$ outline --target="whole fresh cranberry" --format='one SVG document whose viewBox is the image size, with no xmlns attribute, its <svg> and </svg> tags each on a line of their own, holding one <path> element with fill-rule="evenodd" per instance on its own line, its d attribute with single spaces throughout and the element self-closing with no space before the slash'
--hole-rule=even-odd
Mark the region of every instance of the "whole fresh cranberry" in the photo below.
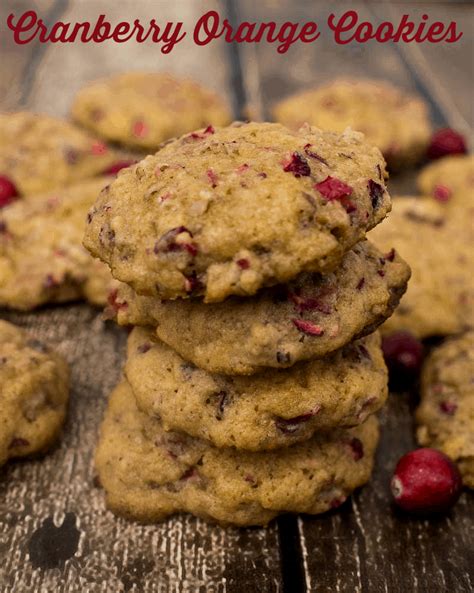
<svg viewBox="0 0 474 593">
<path fill-rule="evenodd" d="M 126 168 L 136 163 L 136 161 L 134 160 L 121 160 L 123 161 L 118 161 L 109 166 L 104 172 L 105 175 L 114 175 L 118 173 L 121 169 Z"/>
<path fill-rule="evenodd" d="M 462 490 L 462 479 L 457 467 L 448 456 L 438 450 L 430 448 L 421 448 L 405 454 L 397 464 L 391 483 L 391 489 L 396 505 L 407 512 L 419 514 L 427 514 L 443 512 L 448 510 L 457 502 Z"/>
<path fill-rule="evenodd" d="M 437 159 L 448 155 L 461 154 L 467 153 L 467 146 L 464 137 L 459 133 L 449 128 L 444 128 L 434 133 L 427 150 L 427 157 L 430 159 Z"/>
<path fill-rule="evenodd" d="M 385 361 L 389 369 L 390 379 L 393 384 L 401 386 L 412 381 L 418 375 L 423 359 L 423 344 L 418 340 L 408 331 L 397 331 L 383 337 L 382 345 Z"/>
<path fill-rule="evenodd" d="M 18 192 L 16 187 L 12 181 L 6 176 L 0 174 L 0 209 L 12 203 L 18 196 Z"/>
</svg>

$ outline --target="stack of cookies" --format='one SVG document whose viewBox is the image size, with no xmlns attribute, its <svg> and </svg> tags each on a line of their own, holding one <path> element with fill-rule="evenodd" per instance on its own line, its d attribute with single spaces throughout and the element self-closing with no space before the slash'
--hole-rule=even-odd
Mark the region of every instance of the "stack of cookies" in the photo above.
<svg viewBox="0 0 474 593">
<path fill-rule="evenodd" d="M 167 143 L 154 155 L 123 171 L 100 195 L 88 218 L 85 246 L 110 267 L 113 276 L 122 283 L 109 296 L 109 312 L 121 325 L 136 325 L 130 335 L 124 379 L 110 397 L 96 456 L 97 470 L 111 510 L 135 519 L 157 522 L 173 512 L 186 511 L 227 524 L 263 525 L 281 512 L 319 513 L 338 506 L 370 477 L 378 435 L 376 413 L 387 397 L 387 378 L 376 328 L 392 313 L 404 291 L 411 271 L 393 249 L 383 253 L 365 239 L 365 233 L 383 220 L 391 206 L 385 183 L 385 164 L 381 153 L 356 132 L 331 133 L 308 127 L 293 132 L 279 124 L 239 123 L 223 128 L 208 127 Z"/>
</svg>

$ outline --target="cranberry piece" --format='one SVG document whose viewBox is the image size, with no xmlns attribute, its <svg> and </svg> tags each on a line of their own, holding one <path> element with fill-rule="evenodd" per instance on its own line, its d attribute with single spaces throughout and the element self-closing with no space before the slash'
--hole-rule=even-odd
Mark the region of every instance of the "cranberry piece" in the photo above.
<svg viewBox="0 0 474 593">
<path fill-rule="evenodd" d="M 29 441 L 21 437 L 17 437 L 13 438 L 8 447 L 8 449 L 11 449 L 21 447 L 26 447 L 30 445 Z"/>
<path fill-rule="evenodd" d="M 214 171 L 214 170 L 210 168 L 207 172 L 207 176 L 211 184 L 212 188 L 218 187 L 217 186 L 218 177 L 217 175 Z"/>
<path fill-rule="evenodd" d="M 0 209 L 12 203 L 18 196 L 18 192 L 16 187 L 10 179 L 6 176 L 0 174 Z"/>
<path fill-rule="evenodd" d="M 462 488 L 462 479 L 458 469 L 451 459 L 438 450 L 429 448 L 422 448 L 410 452 L 403 456 L 397 464 L 391 483 L 391 488 L 396 504 L 405 511 L 421 514 L 426 514 L 446 511 L 454 505 L 460 496 Z"/>
<path fill-rule="evenodd" d="M 108 295 L 107 300 L 109 307 L 115 312 L 117 312 L 122 309 L 126 309 L 128 307 L 128 303 L 125 301 L 120 301 L 118 298 L 118 290 L 116 289 L 112 289 Z"/>
<path fill-rule="evenodd" d="M 444 128 L 434 133 L 427 150 L 427 157 L 430 159 L 437 159 L 448 155 L 461 154 L 467 153 L 467 146 L 464 137 L 459 133 L 449 128 Z"/>
<path fill-rule="evenodd" d="M 310 150 L 310 149 L 312 145 L 311 144 L 307 144 L 304 146 L 304 150 L 307 156 L 309 156 L 309 157 L 317 160 L 323 164 L 327 166 L 329 166 L 328 165 L 327 161 L 315 152 Z"/>
<path fill-rule="evenodd" d="M 309 411 L 309 412 L 292 418 L 286 419 L 282 417 L 277 417 L 275 421 L 275 425 L 282 433 L 287 434 L 294 434 L 298 429 L 300 425 L 308 421 L 317 414 L 318 414 L 321 408 L 320 406 L 316 406 L 314 409 Z"/>
<path fill-rule="evenodd" d="M 332 509 L 336 509 L 338 508 L 346 502 L 347 498 L 347 497 L 343 498 L 337 498 L 333 499 L 330 503 L 330 508 Z"/>
<path fill-rule="evenodd" d="M 447 401 L 442 401 L 439 405 L 441 412 L 447 415 L 454 415 L 458 407 L 456 403 Z"/>
<path fill-rule="evenodd" d="M 325 180 L 314 185 L 314 188 L 328 201 L 338 200 L 348 213 L 354 212 L 357 208 L 356 206 L 349 198 L 353 191 L 351 187 L 339 179 L 328 176 Z"/>
<path fill-rule="evenodd" d="M 288 297 L 295 306 L 295 308 L 298 312 L 302 312 L 310 310 L 316 310 L 324 314 L 330 314 L 332 310 L 331 306 L 316 299 L 311 297 L 304 297 L 300 296 L 295 293 L 289 292 Z"/>
<path fill-rule="evenodd" d="M 139 345 L 137 348 L 137 352 L 141 354 L 143 354 L 147 352 L 151 349 L 151 344 L 147 343 L 146 343 Z"/>
<path fill-rule="evenodd" d="M 393 262 L 395 258 L 396 252 L 394 248 L 392 248 L 384 257 L 385 261 Z"/>
<path fill-rule="evenodd" d="M 186 251 L 193 257 L 197 254 L 198 250 L 196 244 L 192 241 L 186 240 L 186 238 L 178 239 L 179 235 L 187 234 L 191 240 L 193 236 L 191 231 L 184 226 L 180 226 L 169 230 L 157 241 L 154 247 L 154 253 L 158 254 L 162 252 L 168 253 L 173 252 Z"/>
<path fill-rule="evenodd" d="M 357 285 L 356 284 L 356 289 L 359 290 L 360 290 L 364 287 L 365 283 L 365 279 L 363 276 L 359 281 Z"/>
<path fill-rule="evenodd" d="M 364 454 L 364 450 L 363 443 L 356 437 L 355 437 L 350 440 L 348 444 L 350 448 L 351 454 L 354 460 L 358 461 L 363 458 Z"/>
<path fill-rule="evenodd" d="M 452 193 L 450 189 L 446 186 L 441 184 L 439 184 L 434 187 L 433 193 L 433 197 L 438 201 L 443 203 L 449 201 L 451 197 Z"/>
<path fill-rule="evenodd" d="M 249 260 L 245 258 L 242 258 L 238 260 L 236 262 L 240 269 L 244 270 L 249 269 L 250 265 L 250 264 Z"/>
<path fill-rule="evenodd" d="M 423 358 L 423 347 L 420 341 L 407 331 L 398 331 L 383 337 L 382 348 L 386 362 L 390 372 L 390 378 L 397 383 L 402 384 L 408 380 L 412 380 L 420 370 Z"/>
<path fill-rule="evenodd" d="M 311 170 L 305 157 L 298 152 L 296 150 L 291 156 L 289 160 L 284 162 L 283 169 L 284 171 L 293 173 L 295 177 L 308 176 L 311 174 Z"/>
<path fill-rule="evenodd" d="M 320 336 L 325 332 L 321 327 L 310 322 L 299 319 L 293 319 L 292 321 L 296 328 L 300 331 L 308 335 L 315 336 Z"/>
<path fill-rule="evenodd" d="M 148 135 L 149 131 L 149 129 L 145 122 L 139 120 L 135 122 L 134 122 L 132 126 L 132 134 L 138 138 L 142 138 Z"/>
<path fill-rule="evenodd" d="M 204 130 L 203 132 L 194 132 L 190 134 L 189 134 L 188 138 L 197 139 L 203 139 L 208 135 L 213 134 L 215 133 L 215 129 L 212 125 L 208 125 Z"/>
<path fill-rule="evenodd" d="M 184 288 L 187 293 L 192 293 L 203 289 L 204 286 L 197 276 L 197 274 L 194 270 L 191 275 L 185 276 L 184 283 Z"/>
<path fill-rule="evenodd" d="M 91 149 L 91 153 L 96 156 L 105 154 L 108 150 L 107 146 L 102 142 L 98 141 L 97 141 L 92 144 Z"/>
<path fill-rule="evenodd" d="M 372 206 L 375 210 L 378 207 L 382 198 L 384 191 L 383 187 L 378 183 L 370 179 L 368 182 L 368 188 Z"/>
<path fill-rule="evenodd" d="M 103 173 L 106 175 L 114 175 L 118 173 L 121 169 L 126 168 L 136 163 L 136 161 L 134 160 L 121 160 L 123 161 L 118 161 L 109 166 L 107 169 L 105 169 Z"/>
</svg>

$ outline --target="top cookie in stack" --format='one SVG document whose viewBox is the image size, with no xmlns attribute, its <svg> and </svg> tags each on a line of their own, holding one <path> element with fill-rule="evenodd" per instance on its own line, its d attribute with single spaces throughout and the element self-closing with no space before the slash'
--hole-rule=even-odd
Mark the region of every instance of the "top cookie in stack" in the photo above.
<svg viewBox="0 0 474 593">
<path fill-rule="evenodd" d="M 293 132 L 278 124 L 262 123 L 238 123 L 224 128 L 207 128 L 171 141 L 155 154 L 120 173 L 116 181 L 103 191 L 90 215 L 85 237 L 85 247 L 108 264 L 116 278 L 129 284 L 139 294 L 156 296 L 164 300 L 203 295 L 205 302 L 220 302 L 230 295 L 251 296 L 264 287 L 287 282 L 302 272 L 330 272 L 338 266 L 346 253 L 385 217 L 390 208 L 390 199 L 384 184 L 385 174 L 384 161 L 379 149 L 366 143 L 362 134 L 349 131 L 337 134 L 306 127 Z"/>
</svg>

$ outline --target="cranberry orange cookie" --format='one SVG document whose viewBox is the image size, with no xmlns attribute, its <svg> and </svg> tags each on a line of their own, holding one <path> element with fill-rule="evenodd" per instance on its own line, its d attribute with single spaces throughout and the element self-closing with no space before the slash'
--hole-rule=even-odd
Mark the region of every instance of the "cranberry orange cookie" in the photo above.
<svg viewBox="0 0 474 593">
<path fill-rule="evenodd" d="M 58 355 L 20 329 L 0 319 L 0 467 L 10 458 L 22 457 L 44 451 L 54 442 L 60 431 L 65 415 L 69 386 L 69 371 L 66 362 Z"/>
<path fill-rule="evenodd" d="M 116 513 L 144 522 L 161 521 L 171 514 L 184 511 L 224 524 L 249 525 L 263 525 L 282 512 L 321 513 L 338 506 L 358 487 L 367 482 L 372 470 L 374 453 L 378 439 L 378 423 L 374 416 L 355 429 L 334 431 L 274 452 L 244 452 L 233 449 L 218 449 L 201 440 L 178 433 L 164 431 L 160 422 L 138 411 L 132 392 L 127 383 L 123 382 L 112 392 L 101 430 L 101 434 L 96 456 L 96 466 L 100 481 L 106 492 L 107 506 Z"/>
<path fill-rule="evenodd" d="M 0 305 L 14 309 L 29 310 L 47 303 L 68 301 L 80 298 L 86 298 L 93 303 L 103 306 L 114 282 L 107 267 L 90 256 L 81 243 L 88 209 L 100 191 L 110 179 L 102 177 L 38 196 L 26 197 L 20 201 L 0 211 Z"/>
<path fill-rule="evenodd" d="M 0 113 L 0 195 L 5 193 L 8 185 L 10 198 L 0 200 L 0 207 L 4 206 L 19 194 L 34 194 L 44 192 L 56 187 L 68 185 L 83 179 L 103 173 L 118 160 L 117 154 L 93 137 L 68 122 L 45 115 L 26 112 Z"/>
<path fill-rule="evenodd" d="M 474 253 L 470 246 L 469 233 L 459 225 L 450 223 L 442 206 L 430 200 L 412 197 L 401 197 L 393 200 L 393 210 L 381 229 L 376 229 L 370 233 L 370 237 L 382 250 L 392 246 L 407 260 L 412 269 L 412 276 L 407 290 L 393 316 L 382 325 L 382 330 L 387 333 L 394 330 L 407 330 L 420 338 L 437 335 L 447 335 L 457 333 L 474 326 L 474 279 L 472 272 L 474 265 Z"/>
<path fill-rule="evenodd" d="M 457 463 L 466 485 L 474 489 L 474 332 L 469 332 L 448 340 L 432 352 L 425 364 L 422 375 L 421 402 L 416 414 L 418 426 L 417 437 L 421 445 L 440 449 Z"/>
<path fill-rule="evenodd" d="M 326 85 L 290 96 L 276 105 L 273 111 L 276 120 L 293 129 L 297 129 L 305 122 L 323 129 L 341 132 L 348 127 L 364 133 L 368 141 L 378 146 L 384 155 L 390 168 L 398 168 L 415 163 L 423 157 L 430 139 L 431 131 L 427 106 L 421 99 L 398 89 L 387 82 L 371 80 L 336 80 Z"/>
<path fill-rule="evenodd" d="M 345 255 L 339 268 L 331 274 L 303 274 L 286 286 L 278 286 L 262 291 L 252 299 L 232 298 L 223 303 L 206 304 L 194 299 L 161 302 L 156 297 L 138 297 L 125 284 L 110 296 L 110 309 L 121 325 L 156 325 L 158 337 L 174 349 L 185 359 L 210 372 L 229 374 L 251 374 L 266 367 L 283 368 L 292 366 L 296 361 L 323 357 L 358 337 L 369 334 L 391 314 L 405 290 L 410 273 L 408 266 L 394 251 L 388 249 L 385 255 L 368 242 L 362 242 Z"/>
<path fill-rule="evenodd" d="M 450 216 L 459 214 L 461 218 L 469 215 L 468 208 L 470 209 L 471 217 L 474 210 L 474 155 L 457 155 L 443 158 L 425 167 L 418 176 L 417 181 L 418 189 L 423 195 L 432 197 L 446 209 Z"/>
<path fill-rule="evenodd" d="M 232 120 L 228 106 L 211 91 L 192 81 L 184 79 L 178 79 L 166 73 L 154 73 L 130 72 L 92 83 L 79 92 L 72 108 L 72 114 L 75 120 L 107 140 L 119 142 L 124 145 L 137 149 L 156 150 L 163 141 L 207 125 L 226 125 Z"/>
<path fill-rule="evenodd" d="M 138 407 L 146 414 L 160 418 L 165 430 L 176 430 L 210 441 L 217 447 L 235 447 L 239 449 L 262 450 L 288 446 L 311 437 L 315 432 L 326 431 L 336 428 L 356 426 L 383 406 L 387 395 L 387 374 L 380 346 L 380 337 L 375 334 L 351 344 L 326 358 L 302 363 L 285 370 L 271 370 L 251 376 L 228 376 L 208 373 L 183 360 L 177 353 L 157 339 L 150 329 L 135 328 L 129 336 L 128 351 L 125 373 L 136 399 Z"/>
<path fill-rule="evenodd" d="M 86 230 L 85 245 L 93 254 L 109 264 L 116 278 L 131 285 L 137 293 L 168 299 L 203 294 L 207 303 L 221 301 L 230 295 L 253 295 L 262 287 L 288 281 L 302 271 L 331 271 L 339 264 L 344 254 L 374 226 L 382 220 L 390 208 L 390 198 L 384 186 L 384 161 L 379 151 L 365 142 L 361 134 L 350 132 L 339 135 L 308 128 L 293 133 L 279 124 L 257 123 L 238 124 L 219 129 L 210 128 L 186 135 L 165 145 L 158 153 L 119 173 L 117 178 L 100 196 L 90 214 L 90 224 Z"/>
</svg>

